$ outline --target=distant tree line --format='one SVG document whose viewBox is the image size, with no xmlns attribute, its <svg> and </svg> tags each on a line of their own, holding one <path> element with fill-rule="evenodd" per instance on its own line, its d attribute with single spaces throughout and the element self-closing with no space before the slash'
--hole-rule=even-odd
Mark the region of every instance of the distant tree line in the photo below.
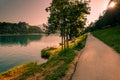
<svg viewBox="0 0 120 80">
<path fill-rule="evenodd" d="M 114 27 L 116 25 L 120 25 L 120 4 L 118 1 L 115 6 L 116 7 L 110 8 L 108 7 L 106 11 L 104 11 L 102 16 L 100 15 L 98 20 L 94 23 L 92 23 L 89 25 L 89 29 L 91 26 L 91 31 L 98 29 L 102 29 L 110 27 Z M 89 30 L 88 27 L 87 30 Z M 108 4 L 108 6 L 109 6 L 109 5 Z"/>
<path fill-rule="evenodd" d="M 99 17 L 99 20 L 97 20 L 94 26 L 95 27 L 99 29 L 104 28 L 111 27 L 115 25 L 120 25 L 120 3 L 117 3 L 115 7 L 113 8 L 108 8 L 104 14 L 104 15 Z"/>
<path fill-rule="evenodd" d="M 41 33 L 42 32 L 40 28 L 37 26 L 31 26 L 25 22 L 14 23 L 4 22 L 0 22 L 0 34 L 22 34 L 35 33 Z"/>
</svg>

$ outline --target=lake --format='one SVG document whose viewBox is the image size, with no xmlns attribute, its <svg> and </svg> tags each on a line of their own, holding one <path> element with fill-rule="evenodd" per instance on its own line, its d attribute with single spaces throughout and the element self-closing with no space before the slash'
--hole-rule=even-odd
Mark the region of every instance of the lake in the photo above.
<svg viewBox="0 0 120 80">
<path fill-rule="evenodd" d="M 45 59 L 41 58 L 41 50 L 47 47 L 52 47 L 56 46 L 55 47 L 59 46 L 60 40 L 61 40 L 59 36 L 56 34 L 57 35 L 52 35 L 48 36 L 44 35 L 8 35 L 0 36 L 0 72 L 2 72 L 14 67 L 19 65 L 22 64 L 30 62 L 36 62 L 36 61 L 40 64 L 45 63 L 46 61 Z"/>
</svg>

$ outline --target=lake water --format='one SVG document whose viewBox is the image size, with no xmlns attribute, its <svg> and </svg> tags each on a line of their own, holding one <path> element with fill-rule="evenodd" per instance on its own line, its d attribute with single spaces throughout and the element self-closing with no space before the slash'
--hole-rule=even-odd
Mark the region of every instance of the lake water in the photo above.
<svg viewBox="0 0 120 80">
<path fill-rule="evenodd" d="M 60 41 L 60 37 L 57 35 L 44 36 L 42 35 L 18 35 L 20 36 L 16 35 L 12 36 L 8 35 L 10 36 L 0 36 L 0 72 L 5 71 L 11 68 L 19 65 L 25 63 L 29 62 L 33 62 L 37 61 L 40 64 L 44 63 L 45 61 L 46 63 L 46 60 L 41 58 L 41 54 L 40 51 L 45 48 L 47 47 L 58 46 L 59 46 Z"/>
</svg>

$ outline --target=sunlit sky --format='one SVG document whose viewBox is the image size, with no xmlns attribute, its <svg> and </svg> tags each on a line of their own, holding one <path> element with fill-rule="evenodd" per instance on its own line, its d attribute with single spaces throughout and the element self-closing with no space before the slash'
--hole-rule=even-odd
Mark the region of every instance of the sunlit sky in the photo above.
<svg viewBox="0 0 120 80">
<path fill-rule="evenodd" d="M 46 7 L 50 6 L 50 4 L 52 0 L 0 0 L 0 22 L 15 22 L 24 21 L 30 24 L 31 25 L 39 25 L 43 23 L 46 23 L 47 21 L 47 17 L 49 16 L 49 12 L 48 14 L 45 10 Z M 88 21 L 90 24 L 90 22 L 95 20 L 98 19 L 99 15 L 101 14 L 103 10 L 105 10 L 107 5 L 109 1 L 110 0 L 91 0 L 90 6 L 91 8 L 91 13 L 88 17 Z"/>
<path fill-rule="evenodd" d="M 88 17 L 88 23 L 93 22 L 98 19 L 99 15 L 102 15 L 103 11 L 107 9 L 107 6 L 110 0 L 91 0 L 90 6 L 91 8 L 91 12 L 89 16 Z"/>
</svg>

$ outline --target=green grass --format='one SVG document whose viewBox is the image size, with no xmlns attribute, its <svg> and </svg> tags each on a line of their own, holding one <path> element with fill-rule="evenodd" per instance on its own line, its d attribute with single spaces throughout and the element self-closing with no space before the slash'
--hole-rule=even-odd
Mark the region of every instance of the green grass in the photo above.
<svg viewBox="0 0 120 80">
<path fill-rule="evenodd" d="M 114 26 L 116 27 L 109 28 L 102 30 L 100 30 L 93 32 L 93 35 L 101 40 L 105 43 L 110 46 L 118 52 L 120 53 L 120 26 Z"/>
<path fill-rule="evenodd" d="M 60 51 L 57 55 L 51 58 L 50 58 L 46 64 L 42 65 L 41 71 L 43 76 L 45 76 L 45 80 L 61 80 L 63 76 L 64 77 L 66 73 L 66 72 L 68 69 L 71 63 L 75 57 L 76 55 L 74 52 L 74 50 L 81 50 L 85 45 L 86 35 L 84 35 L 82 36 L 77 38 L 75 41 L 74 46 L 73 43 L 69 45 L 72 47 L 68 49 L 63 50 L 65 51 Z"/>
<path fill-rule="evenodd" d="M 66 71 L 67 71 L 71 63 L 75 57 L 76 55 L 74 51 L 75 50 L 81 50 L 85 45 L 86 35 L 85 35 L 78 37 L 75 41 L 75 43 L 71 43 L 70 46 L 72 46 L 68 49 L 63 50 L 65 51 L 60 51 L 59 52 L 60 48 L 59 46 L 58 49 L 50 48 L 51 53 L 53 53 L 54 54 L 57 50 L 58 54 L 55 55 L 50 58 L 49 58 L 47 62 L 41 65 L 39 65 L 36 63 L 32 63 L 24 64 L 14 68 L 2 73 L 0 73 L 0 80 L 5 79 L 3 78 L 7 78 L 7 80 L 12 80 L 8 77 L 15 77 L 17 75 L 19 76 L 14 80 L 25 80 L 30 77 L 35 75 L 36 73 L 40 73 L 42 76 L 43 78 L 44 76 L 45 80 L 60 80 L 66 75 Z"/>
<path fill-rule="evenodd" d="M 60 53 L 56 56 L 52 58 L 47 62 L 45 66 L 43 66 L 44 68 L 43 73 L 46 77 L 45 80 L 57 80 L 62 79 L 60 78 L 64 76 L 66 71 L 69 67 L 69 65 L 72 61 L 76 55 L 73 50 L 74 49 L 66 49 L 66 50 L 59 52 Z"/>
<path fill-rule="evenodd" d="M 41 57 L 45 59 L 49 59 L 52 55 L 52 54 L 53 53 L 49 52 L 57 49 L 53 47 L 48 47 L 50 48 L 46 48 L 41 51 Z"/>
<path fill-rule="evenodd" d="M 77 41 L 79 42 L 74 46 L 73 47 L 74 50 L 81 50 L 85 45 L 87 36 L 84 36 L 82 40 L 81 41 Z"/>
<path fill-rule="evenodd" d="M 5 72 L 0 73 L 0 80 L 3 79 L 4 80 L 4 78 L 8 78 L 5 80 L 9 80 L 11 77 L 15 77 L 19 76 L 20 77 L 16 80 L 25 80 L 28 76 L 33 75 L 37 72 L 39 71 L 40 67 L 41 66 L 36 64 L 38 63 L 28 63 L 21 65 L 13 68 Z"/>
<path fill-rule="evenodd" d="M 69 42 L 69 48 L 73 48 L 75 50 L 81 50 L 82 47 L 83 49 L 86 39 L 87 35 L 85 34 L 83 35 L 78 37 L 73 41 L 75 42 Z M 48 59 L 52 57 L 61 51 L 61 46 L 60 46 L 56 48 L 52 47 L 46 48 L 41 51 L 41 57 L 45 59 Z"/>
</svg>

